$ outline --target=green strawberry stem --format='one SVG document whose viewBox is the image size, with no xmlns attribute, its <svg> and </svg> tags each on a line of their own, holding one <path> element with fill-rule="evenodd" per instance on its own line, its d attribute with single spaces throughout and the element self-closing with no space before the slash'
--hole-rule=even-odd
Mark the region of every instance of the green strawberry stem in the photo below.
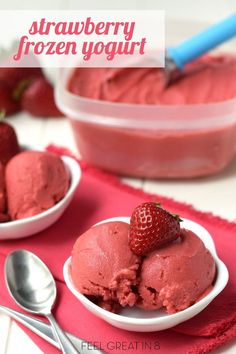
<svg viewBox="0 0 236 354">
<path fill-rule="evenodd" d="M 179 222 L 183 222 L 183 221 L 178 214 L 173 214 L 170 212 L 162 208 L 161 203 L 157 202 L 155 202 L 155 205 L 159 208 L 164 210 L 170 214 L 172 216 Z"/>
<path fill-rule="evenodd" d="M 12 96 L 15 101 L 20 101 L 21 97 L 23 93 L 29 85 L 31 82 L 31 80 L 27 79 L 22 79 L 17 85 L 14 89 L 12 95 Z"/>
<path fill-rule="evenodd" d="M 177 221 L 182 222 L 183 222 L 183 221 L 178 214 L 172 214 L 170 213 Z"/>
<path fill-rule="evenodd" d="M 0 123 L 3 122 L 6 115 L 6 111 L 3 109 L 1 110 L 0 111 Z"/>
</svg>

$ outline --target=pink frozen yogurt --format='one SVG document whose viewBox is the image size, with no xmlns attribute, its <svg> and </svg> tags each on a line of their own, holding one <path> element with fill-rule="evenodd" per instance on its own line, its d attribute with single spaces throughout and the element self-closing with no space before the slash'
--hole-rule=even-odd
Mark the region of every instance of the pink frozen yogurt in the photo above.
<svg viewBox="0 0 236 354">
<path fill-rule="evenodd" d="M 93 227 L 78 238 L 73 248 L 70 271 L 72 280 L 75 286 L 81 293 L 92 297 L 91 299 L 100 306 L 111 311 L 117 311 L 120 306 L 137 306 L 147 310 L 154 310 L 163 308 L 169 313 L 178 312 L 192 305 L 211 290 L 216 270 L 214 259 L 201 240 L 194 234 L 187 230 L 182 230 L 181 238 L 161 248 L 154 251 L 143 258 L 137 257 L 130 249 L 128 244 L 129 224 L 121 222 L 107 222 Z"/>
<path fill-rule="evenodd" d="M 192 231 L 182 230 L 181 238 L 165 247 L 159 249 L 149 254 L 144 260 L 142 264 L 140 277 L 141 279 L 138 290 L 139 296 L 138 306 L 147 310 L 165 308 L 168 313 L 174 313 L 183 310 L 196 302 L 210 291 L 215 277 L 216 268 L 214 260 L 210 253 L 205 247 L 203 243 Z"/>
<path fill-rule="evenodd" d="M 205 57 L 186 66 L 182 79 L 167 87 L 163 71 L 155 68 L 79 68 L 74 71 L 69 83 L 69 90 L 74 93 L 81 96 L 94 99 L 116 102 L 142 104 L 173 104 L 177 105 L 216 102 L 228 100 L 236 96 L 236 57 L 228 55 L 226 56 Z"/>
<path fill-rule="evenodd" d="M 220 55 L 212 57 L 208 56 L 187 65 L 182 78 L 166 88 L 163 70 L 155 68 L 80 68 L 74 69 L 68 82 L 66 89 L 79 97 L 70 96 L 65 102 L 65 113 L 74 112 L 70 117 L 76 141 L 82 157 L 88 162 L 101 168 L 123 175 L 152 178 L 161 177 L 173 178 L 180 177 L 184 178 L 208 175 L 222 170 L 235 158 L 236 146 L 236 56 L 230 55 Z M 117 120 L 113 125 L 113 118 Z"/>
<path fill-rule="evenodd" d="M 3 163 L 2 165 L 0 161 L 0 222 L 8 221 L 7 220 L 8 218 L 6 214 L 7 203 L 6 199 L 5 182 L 4 168 Z"/>
<path fill-rule="evenodd" d="M 69 175 L 60 157 L 52 153 L 35 151 L 25 151 L 13 157 L 7 165 L 6 170 L 6 184 L 8 205 L 8 209 L 11 219 L 14 220 L 26 218 L 40 213 L 52 207 L 64 197 L 68 189 L 70 180 Z"/>
<path fill-rule="evenodd" d="M 100 306 L 112 311 L 116 309 L 114 305 L 119 304 L 123 306 L 132 306 L 136 303 L 137 294 L 133 291 L 133 287 L 137 285 L 137 272 L 141 259 L 131 251 L 128 245 L 128 239 L 129 225 L 122 222 L 111 222 L 94 226 L 78 238 L 73 248 L 71 264 L 71 275 L 73 282 L 78 290 L 83 294 L 95 296 Z"/>
</svg>

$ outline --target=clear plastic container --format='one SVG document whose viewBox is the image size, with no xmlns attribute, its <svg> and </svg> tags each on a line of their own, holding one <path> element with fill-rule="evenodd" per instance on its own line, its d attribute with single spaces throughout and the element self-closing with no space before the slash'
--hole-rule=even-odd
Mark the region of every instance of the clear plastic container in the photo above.
<svg viewBox="0 0 236 354">
<path fill-rule="evenodd" d="M 236 99 L 217 103 L 174 106 L 170 105 L 146 105 L 114 103 L 84 98 L 70 93 L 67 89 L 67 83 L 73 69 L 62 69 L 61 75 L 56 88 L 56 101 L 59 108 L 70 120 L 78 148 L 83 159 L 103 169 L 123 175 L 139 177 L 155 178 L 159 177 L 170 178 L 180 177 L 184 178 L 208 175 L 222 170 L 234 158 L 236 151 Z"/>
<path fill-rule="evenodd" d="M 174 105 L 143 105 L 105 102 L 81 97 L 70 93 L 67 89 L 67 83 L 73 69 L 62 69 L 56 88 L 56 101 L 58 106 L 70 120 L 78 148 L 83 159 L 101 168 L 123 175 L 152 178 L 162 177 L 167 178 L 184 178 L 202 176 L 217 173 L 229 164 L 236 154 L 236 99 L 218 103 L 172 106 Z M 205 23 L 167 19 L 166 30 L 166 37 L 169 44 L 175 44 L 205 28 L 209 24 Z M 229 41 L 220 48 L 220 52 L 234 52 L 234 41 Z"/>
</svg>

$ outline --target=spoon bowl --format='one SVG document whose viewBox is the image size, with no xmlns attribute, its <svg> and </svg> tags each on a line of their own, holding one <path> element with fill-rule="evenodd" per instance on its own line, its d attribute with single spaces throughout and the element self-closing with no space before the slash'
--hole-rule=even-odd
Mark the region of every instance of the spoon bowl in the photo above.
<svg viewBox="0 0 236 354">
<path fill-rule="evenodd" d="M 55 302 L 57 293 L 54 279 L 51 273 L 44 263 L 36 256 L 25 250 L 20 250 L 14 252 L 7 258 L 5 268 L 6 281 L 9 292 L 20 307 L 21 306 L 25 310 L 34 313 L 39 313 L 46 315 L 48 315 Z M 38 269 L 38 264 L 40 264 L 40 269 Z"/>
<path fill-rule="evenodd" d="M 8 290 L 17 304 L 25 310 L 33 313 L 46 316 L 51 324 L 54 332 L 54 337 L 60 345 L 62 352 L 66 354 L 74 354 L 78 353 L 74 346 L 58 325 L 51 312 L 56 299 L 56 283 L 50 271 L 44 263 L 37 256 L 30 252 L 25 250 L 17 250 L 8 255 L 5 264 L 5 278 Z"/>
</svg>

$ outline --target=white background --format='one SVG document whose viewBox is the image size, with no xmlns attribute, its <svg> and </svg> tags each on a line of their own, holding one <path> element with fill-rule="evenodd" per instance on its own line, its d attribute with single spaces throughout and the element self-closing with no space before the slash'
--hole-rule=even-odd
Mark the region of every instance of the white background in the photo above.
<svg viewBox="0 0 236 354">
<path fill-rule="evenodd" d="M 0 9 L 22 9 L 31 10 L 38 9 L 42 10 L 59 9 L 106 9 L 150 9 L 165 10 L 167 22 L 166 28 L 167 40 L 169 34 L 171 32 L 169 24 L 173 23 L 173 19 L 183 21 L 189 21 L 191 28 L 194 28 L 193 23 L 201 23 L 202 26 L 216 22 L 236 11 L 236 0 L 0 0 Z"/>
<path fill-rule="evenodd" d="M 184 19 L 193 19 L 199 21 L 216 21 L 218 18 L 226 16 L 231 12 L 236 10 L 236 0 L 160 0 L 42 0 L 38 1 L 28 0 L 0 0 L 0 9 L 28 9 L 26 10 L 35 9 L 120 9 L 164 9 L 168 17 Z"/>
</svg>

